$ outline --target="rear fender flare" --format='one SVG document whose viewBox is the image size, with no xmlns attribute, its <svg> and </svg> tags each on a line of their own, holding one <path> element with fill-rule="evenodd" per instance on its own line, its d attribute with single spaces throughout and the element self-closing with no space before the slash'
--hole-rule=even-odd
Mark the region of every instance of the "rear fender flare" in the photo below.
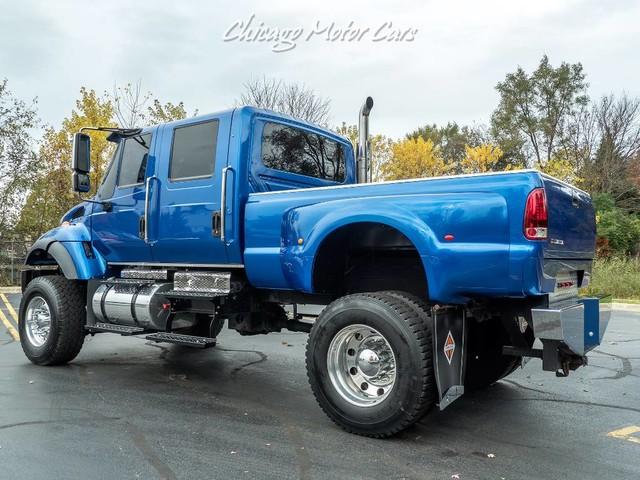
<svg viewBox="0 0 640 480">
<path fill-rule="evenodd" d="M 394 228 L 405 236 L 415 247 L 421 257 L 428 284 L 431 284 L 426 259 L 439 249 L 437 240 L 431 228 L 414 213 L 400 206 L 375 200 L 372 209 L 370 200 L 360 198 L 349 201 L 341 201 L 339 206 L 334 202 L 330 202 L 292 209 L 288 211 L 283 220 L 283 230 L 282 265 L 284 274 L 292 288 L 299 289 L 313 294 L 313 276 L 316 257 L 322 244 L 327 237 L 341 227 L 358 223 L 378 223 Z"/>
</svg>

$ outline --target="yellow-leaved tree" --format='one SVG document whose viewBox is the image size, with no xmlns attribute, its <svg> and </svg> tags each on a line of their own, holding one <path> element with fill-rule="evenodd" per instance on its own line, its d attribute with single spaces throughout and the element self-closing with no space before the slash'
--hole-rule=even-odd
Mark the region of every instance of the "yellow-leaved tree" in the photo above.
<svg viewBox="0 0 640 480">
<path fill-rule="evenodd" d="M 465 145 L 465 158 L 462 159 L 461 164 L 461 169 L 463 173 L 483 173 L 495 170 L 498 163 L 503 155 L 502 149 L 498 146 L 488 143 L 473 147 Z"/>
<path fill-rule="evenodd" d="M 380 134 L 370 135 L 369 141 L 370 147 L 372 177 L 373 182 L 382 181 L 382 167 L 390 160 L 393 141 L 389 138 Z M 350 140 L 354 149 L 354 155 L 357 151 L 358 135 L 358 127 L 355 125 L 348 125 L 344 122 L 339 126 L 334 131 Z"/>
<path fill-rule="evenodd" d="M 576 165 L 569 160 L 558 157 L 553 157 L 543 166 L 538 169 L 545 173 L 559 179 L 572 184 L 577 184 L 583 180 L 577 175 L 575 166 Z"/>
<path fill-rule="evenodd" d="M 83 127 L 141 127 L 145 125 L 186 118 L 187 113 L 183 103 L 163 103 L 153 98 L 151 93 L 141 94 L 141 86 L 128 84 L 124 87 L 116 88 L 113 95 L 106 94 L 100 95 L 93 90 L 84 87 L 80 89 L 80 96 L 69 116 L 63 120 L 61 127 L 57 129 L 50 127 L 45 130 L 38 155 L 38 167 L 29 180 L 30 192 L 22 209 L 16 231 L 26 237 L 36 238 L 44 232 L 57 225 L 61 216 L 81 200 L 80 196 L 71 190 L 71 180 L 70 167 L 73 134 L 77 132 Z M 91 191 L 82 197 L 89 198 L 94 194 L 101 180 L 108 163 L 115 149 L 115 144 L 106 140 L 109 134 L 105 132 L 87 131 L 91 138 Z M 152 99 L 152 105 L 145 104 Z"/>
<path fill-rule="evenodd" d="M 81 88 L 79 98 L 71 115 L 63 120 L 61 128 L 57 130 L 51 127 L 47 128 L 43 136 L 40 149 L 38 170 L 33 172 L 32 187 L 21 213 L 16 230 L 26 236 L 36 237 L 58 224 L 60 217 L 75 204 L 79 203 L 80 197 L 71 190 L 71 180 L 70 169 L 73 134 L 79 131 L 82 127 L 88 126 L 117 127 L 113 119 L 113 106 L 111 101 L 106 95 L 100 96 L 93 90 Z M 115 146 L 106 140 L 108 133 L 103 132 L 87 131 L 91 138 L 91 176 L 92 188 L 88 198 L 94 193 Z"/>
<path fill-rule="evenodd" d="M 430 177 L 444 175 L 451 171 L 451 166 L 447 164 L 441 155 L 438 146 L 437 148 L 431 140 L 425 140 L 421 137 L 413 139 L 407 139 L 394 143 L 392 147 L 392 158 L 381 167 L 381 171 L 382 177 L 386 180 L 397 180 L 402 179 Z"/>
</svg>

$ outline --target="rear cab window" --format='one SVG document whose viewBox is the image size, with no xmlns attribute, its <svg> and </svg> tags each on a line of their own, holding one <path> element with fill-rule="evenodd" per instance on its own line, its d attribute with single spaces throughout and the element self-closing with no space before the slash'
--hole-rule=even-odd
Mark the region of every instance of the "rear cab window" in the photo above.
<svg viewBox="0 0 640 480">
<path fill-rule="evenodd" d="M 266 122 L 263 129 L 261 143 L 261 159 L 264 166 L 271 169 L 339 183 L 345 182 L 345 152 L 342 144 L 323 135 L 303 129 L 272 122 Z"/>
</svg>

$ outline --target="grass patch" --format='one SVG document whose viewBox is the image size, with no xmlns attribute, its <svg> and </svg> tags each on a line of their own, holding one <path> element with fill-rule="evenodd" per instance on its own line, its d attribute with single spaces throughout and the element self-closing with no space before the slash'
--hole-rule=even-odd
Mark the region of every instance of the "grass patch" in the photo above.
<svg viewBox="0 0 640 480">
<path fill-rule="evenodd" d="M 623 258 L 597 259 L 594 263 L 591 283 L 587 288 L 583 289 L 583 293 L 588 295 L 603 294 L 610 294 L 616 299 L 624 299 L 640 301 L 640 259 L 636 258 Z"/>
</svg>

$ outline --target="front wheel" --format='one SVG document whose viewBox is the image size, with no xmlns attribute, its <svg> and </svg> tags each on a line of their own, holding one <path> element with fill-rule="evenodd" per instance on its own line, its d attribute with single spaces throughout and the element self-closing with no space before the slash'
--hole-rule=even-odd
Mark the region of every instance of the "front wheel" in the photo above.
<svg viewBox="0 0 640 480">
<path fill-rule="evenodd" d="M 374 437 L 386 437 L 396 434 L 421 418 L 435 401 L 436 389 L 432 358 L 432 339 L 430 317 L 424 305 L 410 296 L 396 292 L 379 292 L 348 295 L 330 304 L 317 319 L 310 333 L 306 357 L 308 378 L 314 394 L 320 406 L 333 421 L 349 432 Z"/>
<path fill-rule="evenodd" d="M 19 317 L 19 330 L 21 345 L 26 356 L 34 363 L 40 365 L 55 365 L 67 363 L 77 356 L 84 342 L 85 308 L 84 290 L 81 284 L 71 281 L 59 276 L 43 276 L 36 278 L 29 283 L 23 294 L 20 306 Z"/>
</svg>

